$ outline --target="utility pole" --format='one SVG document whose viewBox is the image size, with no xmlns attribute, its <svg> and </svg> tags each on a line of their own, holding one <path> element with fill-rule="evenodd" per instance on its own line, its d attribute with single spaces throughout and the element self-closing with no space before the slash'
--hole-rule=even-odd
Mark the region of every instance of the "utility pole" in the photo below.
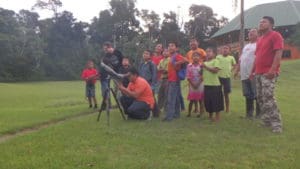
<svg viewBox="0 0 300 169">
<path fill-rule="evenodd" d="M 241 53 L 244 46 L 245 33 L 244 22 L 244 0 L 241 0 L 240 9 L 241 10 L 240 15 L 240 32 L 239 41 L 240 49 L 239 53 Z"/>
</svg>

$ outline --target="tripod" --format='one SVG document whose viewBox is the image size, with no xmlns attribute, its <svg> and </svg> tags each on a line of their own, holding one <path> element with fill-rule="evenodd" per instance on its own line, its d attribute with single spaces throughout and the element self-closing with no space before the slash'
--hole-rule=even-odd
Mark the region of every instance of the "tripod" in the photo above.
<svg viewBox="0 0 300 169">
<path fill-rule="evenodd" d="M 106 110 L 107 118 L 107 124 L 109 127 L 110 123 L 110 113 L 109 100 L 110 92 L 111 92 L 114 99 L 118 107 L 120 112 L 123 119 L 126 120 L 126 118 L 123 111 L 121 107 L 121 105 L 118 100 L 117 97 L 116 93 L 114 92 L 112 88 L 107 88 L 105 92 L 104 97 L 101 104 L 99 111 L 98 118 L 97 116 L 97 121 L 99 122 L 102 111 Z"/>
</svg>

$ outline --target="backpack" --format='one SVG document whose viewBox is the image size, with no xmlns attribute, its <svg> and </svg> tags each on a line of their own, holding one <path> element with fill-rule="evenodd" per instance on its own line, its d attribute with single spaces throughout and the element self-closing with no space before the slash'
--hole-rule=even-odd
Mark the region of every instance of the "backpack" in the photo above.
<svg viewBox="0 0 300 169">
<path fill-rule="evenodd" d="M 179 80 L 185 80 L 186 76 L 186 73 L 187 65 L 188 64 L 184 63 L 180 65 L 180 69 L 178 70 L 177 71 L 177 75 Z M 176 59 L 176 57 L 177 53 L 175 53 L 172 57 L 172 64 L 175 65 Z"/>
</svg>

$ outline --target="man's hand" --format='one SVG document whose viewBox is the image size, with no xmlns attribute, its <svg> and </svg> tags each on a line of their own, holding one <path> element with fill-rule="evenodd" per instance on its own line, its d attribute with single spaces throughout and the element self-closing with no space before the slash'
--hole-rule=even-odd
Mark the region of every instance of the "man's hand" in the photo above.
<svg viewBox="0 0 300 169">
<path fill-rule="evenodd" d="M 276 73 L 272 71 L 270 71 L 267 73 L 263 75 L 268 79 L 272 79 L 276 77 Z"/>
</svg>

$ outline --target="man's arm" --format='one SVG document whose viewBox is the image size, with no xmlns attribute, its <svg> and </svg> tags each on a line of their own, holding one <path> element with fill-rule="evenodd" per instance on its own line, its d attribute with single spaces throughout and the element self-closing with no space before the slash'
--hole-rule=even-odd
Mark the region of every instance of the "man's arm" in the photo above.
<svg viewBox="0 0 300 169">
<path fill-rule="evenodd" d="M 276 71 L 280 64 L 283 51 L 281 48 L 280 50 L 276 50 L 273 62 L 271 67 L 268 73 L 265 74 L 265 76 L 269 79 L 270 79 L 274 78 L 277 74 L 277 72 Z"/>
<path fill-rule="evenodd" d="M 217 67 L 211 67 L 207 66 L 204 64 L 203 63 L 203 68 L 213 73 L 218 73 L 218 71 L 221 70 Z"/>
<path fill-rule="evenodd" d="M 140 96 L 143 91 L 141 90 L 130 91 L 128 88 L 124 87 L 122 83 L 118 83 L 118 87 L 122 93 L 130 97 L 137 98 Z"/>
</svg>

